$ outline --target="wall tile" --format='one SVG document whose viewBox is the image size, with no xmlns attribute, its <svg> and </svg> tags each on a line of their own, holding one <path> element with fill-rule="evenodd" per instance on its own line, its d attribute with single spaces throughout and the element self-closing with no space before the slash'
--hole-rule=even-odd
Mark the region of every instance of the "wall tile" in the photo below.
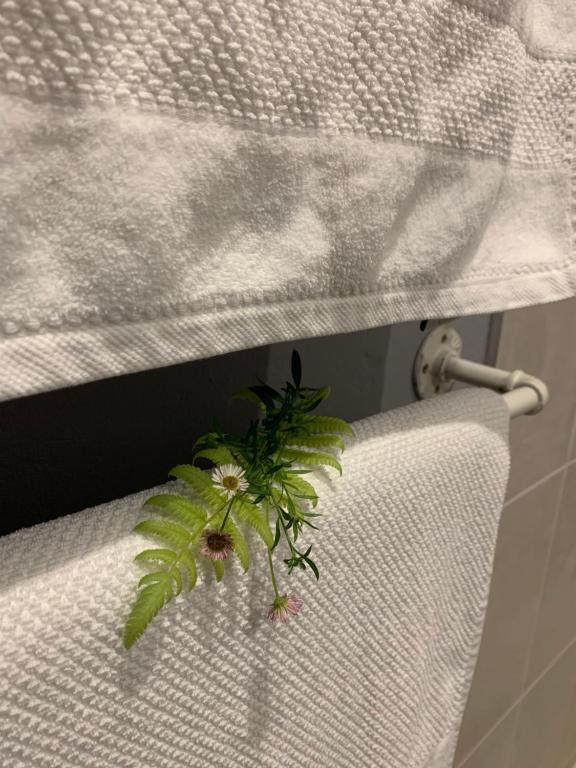
<svg viewBox="0 0 576 768">
<path fill-rule="evenodd" d="M 539 612 L 529 670 L 529 680 L 533 680 L 562 650 L 576 635 L 576 465 L 571 465 L 566 472 L 566 481 L 560 506 L 541 607 Z"/>
<path fill-rule="evenodd" d="M 513 751 L 513 740 L 517 714 L 517 710 L 513 710 L 486 738 L 470 756 L 461 763 L 455 762 L 455 768 L 510 768 Z"/>
<path fill-rule="evenodd" d="M 566 351 L 572 349 L 576 327 L 576 298 L 565 301 L 507 312 L 504 316 L 497 363 L 501 367 L 515 369 L 520 368 L 543 378 L 551 389 L 551 401 L 542 413 L 531 417 L 514 420 L 511 427 L 512 467 L 508 493 L 510 497 L 542 478 L 563 464 L 567 457 L 576 406 L 576 355 Z"/>
<path fill-rule="evenodd" d="M 481 646 L 470 694 L 460 734 L 459 755 L 470 751 L 521 694 L 532 636 L 538 610 L 538 602 L 545 574 L 545 567 L 553 526 L 553 512 L 557 503 L 561 482 L 561 476 L 554 476 L 526 494 L 507 505 L 503 513 L 497 545 L 490 595 Z"/>
<path fill-rule="evenodd" d="M 526 695 L 519 706 L 518 722 L 514 742 L 514 752 L 512 762 L 509 768 L 564 768 L 573 755 L 576 747 L 576 643 L 574 643 L 551 669 L 546 673 Z"/>
</svg>

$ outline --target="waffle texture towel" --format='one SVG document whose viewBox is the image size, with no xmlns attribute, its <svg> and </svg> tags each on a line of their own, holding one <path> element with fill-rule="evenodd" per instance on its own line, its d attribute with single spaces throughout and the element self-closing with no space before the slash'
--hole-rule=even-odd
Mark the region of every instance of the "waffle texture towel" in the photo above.
<svg viewBox="0 0 576 768">
<path fill-rule="evenodd" d="M 178 604 L 172 604 L 128 654 L 121 648 L 120 635 L 140 569 L 130 560 L 145 541 L 131 532 L 146 492 L 15 533 L 0 540 L 0 763 L 3 768 L 303 768 L 450 768 L 479 642 L 496 536 L 508 472 L 508 415 L 499 395 L 468 390 L 357 422 L 358 441 L 344 454 L 345 477 L 322 485 L 317 561 L 322 571 L 319 583 L 299 572 L 290 583 L 304 599 L 302 615 L 283 626 L 270 625 L 265 615 L 271 592 L 265 558 L 258 558 L 247 575 L 228 572 L 220 585 L 204 582 Z"/>
<path fill-rule="evenodd" d="M 574 245 L 574 104 L 576 77 L 576 4 L 560 0 L 27 0 L 1 0 L 0 17 L 0 399 L 288 339 L 350 331 L 405 320 L 496 311 L 573 296 L 576 284 Z"/>
</svg>

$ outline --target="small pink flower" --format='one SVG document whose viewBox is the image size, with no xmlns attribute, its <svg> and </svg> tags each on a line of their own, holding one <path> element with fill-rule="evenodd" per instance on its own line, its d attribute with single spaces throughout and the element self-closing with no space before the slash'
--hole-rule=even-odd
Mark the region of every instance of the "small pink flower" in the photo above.
<svg viewBox="0 0 576 768">
<path fill-rule="evenodd" d="M 284 594 L 275 599 L 273 604 L 268 608 L 268 618 L 272 621 L 278 621 L 285 623 L 290 617 L 298 614 L 304 602 L 295 594 L 288 595 Z"/>
<path fill-rule="evenodd" d="M 234 548 L 233 540 L 230 534 L 215 530 L 207 530 L 203 535 L 202 540 L 202 544 L 200 548 L 200 553 L 212 560 L 225 560 L 230 554 Z"/>
</svg>

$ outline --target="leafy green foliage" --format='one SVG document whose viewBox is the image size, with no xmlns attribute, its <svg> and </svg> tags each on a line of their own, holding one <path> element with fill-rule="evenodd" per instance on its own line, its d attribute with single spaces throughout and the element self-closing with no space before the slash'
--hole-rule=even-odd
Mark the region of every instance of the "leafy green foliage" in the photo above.
<svg viewBox="0 0 576 768">
<path fill-rule="evenodd" d="M 208 448 L 195 452 L 195 458 L 206 458 L 216 465 L 223 464 L 234 464 L 237 459 L 231 452 L 229 449 L 224 446 L 219 446 L 215 448 Z"/>
<path fill-rule="evenodd" d="M 336 449 L 340 451 L 344 451 L 346 445 L 340 436 L 328 434 L 317 434 L 309 435 L 305 434 L 299 435 L 297 434 L 293 436 L 293 442 L 295 446 L 310 448 L 327 448 Z"/>
<path fill-rule="evenodd" d="M 225 566 L 223 561 L 217 560 L 212 562 L 212 564 L 216 579 L 216 582 L 219 583 L 223 578 L 225 574 Z"/>
<path fill-rule="evenodd" d="M 354 430 L 343 420 L 335 417 L 319 416 L 318 415 L 310 417 L 306 424 L 307 430 L 312 433 L 333 434 L 342 434 L 354 437 L 355 435 Z"/>
<path fill-rule="evenodd" d="M 237 519 L 251 526 L 261 537 L 267 547 L 271 546 L 273 539 L 272 534 L 265 511 L 253 503 L 247 502 L 239 499 L 240 503 L 235 503 L 233 507 Z"/>
<path fill-rule="evenodd" d="M 191 465 L 178 465 L 170 470 L 169 475 L 182 480 L 189 484 L 193 490 L 209 507 L 219 509 L 225 505 L 226 500 L 225 495 L 216 489 L 207 473 L 200 469 Z"/>
<path fill-rule="evenodd" d="M 234 544 L 234 551 L 238 558 L 245 573 L 249 569 L 250 563 L 250 554 L 247 542 L 242 532 L 229 517 L 224 526 L 224 530 L 231 534 Z"/>
<path fill-rule="evenodd" d="M 162 608 L 172 597 L 172 591 L 168 589 L 168 585 L 163 582 L 157 582 L 144 587 L 139 593 L 135 603 L 128 617 L 123 635 L 123 643 L 126 649 L 130 649 L 143 633 L 145 629 Z"/>
<path fill-rule="evenodd" d="M 190 528 L 203 527 L 206 521 L 207 514 L 205 509 L 195 504 L 188 498 L 182 496 L 171 494 L 164 494 L 150 497 L 145 504 L 159 507 Z"/>
<path fill-rule="evenodd" d="M 302 476 L 319 467 L 331 468 L 343 473 L 338 455 L 345 449 L 344 437 L 354 436 L 353 430 L 342 419 L 311 414 L 330 394 L 329 387 L 311 388 L 301 387 L 302 369 L 299 354 L 294 350 L 291 362 L 292 380 L 279 391 L 262 382 L 239 393 L 236 397 L 258 405 L 262 417 L 251 423 L 244 437 L 227 434 L 218 426 L 198 439 L 193 449 L 193 464 L 180 464 L 170 471 L 171 476 L 186 483 L 189 495 L 169 493 L 153 496 L 146 501 L 146 509 L 154 509 L 161 516 L 141 521 L 134 530 L 160 541 L 162 547 L 141 551 L 134 560 L 153 569 L 140 578 L 136 600 L 128 617 L 123 638 L 125 648 L 131 647 L 162 608 L 185 588 L 192 590 L 197 582 L 197 557 L 210 556 L 216 582 L 220 582 L 225 575 L 228 553 L 233 550 L 244 572 L 250 568 L 251 556 L 242 526 L 252 527 L 266 546 L 275 596 L 280 597 L 271 556 L 283 539 L 289 555 L 284 561 L 290 574 L 294 569 L 309 570 L 318 580 L 320 571 L 311 556 L 312 545 L 302 548 L 297 543 L 305 530 L 316 529 L 318 495 L 313 484 Z M 197 459 L 206 460 L 221 470 L 214 476 L 194 465 Z M 210 541 L 223 542 L 227 548 L 221 561 L 208 546 Z M 231 466 L 234 474 L 225 479 L 233 481 L 233 489 L 222 481 L 223 466 Z"/>
<path fill-rule="evenodd" d="M 340 463 L 333 455 L 319 452 L 309 452 L 290 448 L 287 448 L 280 451 L 278 455 L 281 459 L 286 460 L 291 463 L 313 466 L 330 466 L 338 470 L 339 473 L 342 474 L 342 468 Z"/>
<path fill-rule="evenodd" d="M 181 548 L 187 547 L 191 542 L 191 535 L 184 527 L 179 524 L 169 520 L 155 519 L 149 519 L 141 522 L 135 527 L 135 531 L 153 536 L 168 544 Z"/>
<path fill-rule="evenodd" d="M 318 502 L 318 496 L 312 484 L 299 475 L 292 472 L 286 472 L 282 479 L 282 483 L 284 490 L 296 498 L 309 501 L 313 507 L 316 507 Z"/>
</svg>

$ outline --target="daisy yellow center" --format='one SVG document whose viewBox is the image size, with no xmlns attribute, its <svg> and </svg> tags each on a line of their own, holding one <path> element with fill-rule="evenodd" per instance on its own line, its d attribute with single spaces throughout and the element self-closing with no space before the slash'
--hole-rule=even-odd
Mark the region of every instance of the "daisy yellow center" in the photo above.
<svg viewBox="0 0 576 768">
<path fill-rule="evenodd" d="M 239 480 L 237 476 L 231 475 L 227 475 L 223 477 L 222 482 L 223 486 L 228 490 L 233 491 L 237 490 L 239 486 Z"/>
</svg>

